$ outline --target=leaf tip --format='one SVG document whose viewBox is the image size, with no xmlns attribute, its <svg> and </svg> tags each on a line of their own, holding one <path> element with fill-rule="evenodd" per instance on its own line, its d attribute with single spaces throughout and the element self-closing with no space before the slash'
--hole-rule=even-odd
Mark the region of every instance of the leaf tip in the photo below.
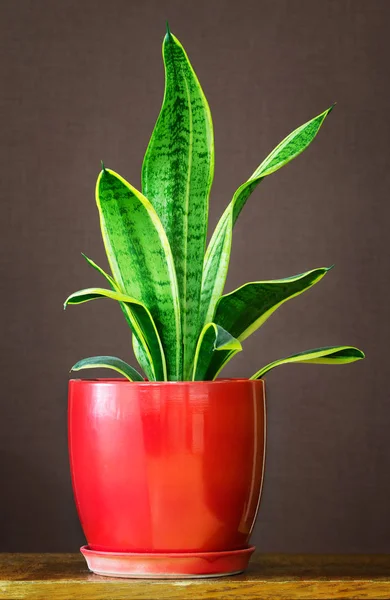
<svg viewBox="0 0 390 600">
<path fill-rule="evenodd" d="M 333 103 L 332 103 L 330 107 L 320 114 L 319 117 L 321 120 L 321 125 L 323 122 L 326 118 L 332 111 L 336 105 L 337 103 L 335 102 Z"/>
<path fill-rule="evenodd" d="M 335 264 L 333 264 L 328 267 L 326 267 L 326 270 L 327 272 L 331 270 L 335 267 Z"/>
<path fill-rule="evenodd" d="M 106 171 L 106 170 L 103 160 L 101 160 L 101 167 L 104 174 Z"/>
<path fill-rule="evenodd" d="M 168 21 L 166 21 L 166 34 L 165 38 L 167 41 L 171 41 L 172 39 L 172 34 L 169 25 Z"/>
</svg>

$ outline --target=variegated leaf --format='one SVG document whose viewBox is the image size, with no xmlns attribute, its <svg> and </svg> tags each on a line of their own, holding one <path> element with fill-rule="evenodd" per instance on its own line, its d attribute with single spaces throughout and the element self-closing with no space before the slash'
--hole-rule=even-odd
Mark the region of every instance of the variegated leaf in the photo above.
<svg viewBox="0 0 390 600">
<path fill-rule="evenodd" d="M 138 362 L 146 374 L 149 380 L 153 380 L 155 379 L 153 363 L 152 365 L 148 356 L 142 345 L 137 341 L 137 337 L 133 334 L 132 336 L 133 348 L 134 353 Z M 92 260 L 82 253 L 82 255 L 88 263 L 92 267 L 105 277 L 105 278 L 111 286 L 113 290 L 120 292 L 120 290 L 114 279 Z M 132 330 L 128 307 L 125 303 L 119 302 L 127 323 L 131 330 Z"/>
<path fill-rule="evenodd" d="M 193 380 L 204 380 L 208 379 L 207 372 L 214 353 L 222 351 L 228 351 L 236 353 L 242 350 L 240 342 L 224 329 L 215 323 L 207 323 L 200 334 L 196 349 L 193 374 Z"/>
<path fill-rule="evenodd" d="M 97 288 L 88 288 L 74 293 L 69 296 L 65 302 L 64 306 L 84 303 L 96 299 L 109 298 L 121 303 L 125 310 L 133 332 L 144 352 L 152 369 L 152 379 L 157 380 L 167 380 L 167 375 L 164 351 L 157 329 L 150 311 L 139 301 L 119 292 Z"/>
<path fill-rule="evenodd" d="M 214 170 L 214 150 L 212 121 L 208 104 L 185 50 L 176 37 L 168 30 L 163 43 L 163 56 L 165 68 L 165 93 L 162 107 L 144 158 L 142 173 L 142 190 L 146 197 L 150 200 L 159 216 L 170 243 L 177 275 L 181 309 L 183 344 L 183 374 L 185 379 L 190 376 L 196 342 L 200 330 L 199 319 L 199 309 L 202 275 L 207 231 L 208 201 Z"/>
<path fill-rule="evenodd" d="M 319 268 L 294 276 L 281 279 L 248 283 L 220 298 L 217 304 L 214 321 L 228 331 L 241 342 L 263 325 L 268 318 L 281 306 L 289 300 L 301 294 L 319 282 L 332 267 Z M 225 351 L 214 354 L 208 373 L 209 378 L 215 378 L 221 370 L 233 356 L 231 352 Z"/>
<path fill-rule="evenodd" d="M 101 228 L 108 259 L 114 278 L 121 292 L 142 303 L 150 312 L 155 323 L 164 348 L 167 367 L 167 375 L 169 380 L 180 380 L 182 376 L 182 342 L 179 300 L 175 268 L 169 242 L 156 212 L 150 202 L 143 195 L 116 173 L 108 169 L 103 169 L 98 179 L 96 191 L 96 199 L 100 214 Z"/>
<path fill-rule="evenodd" d="M 310 121 L 299 127 L 287 136 L 266 158 L 247 181 L 239 187 L 218 223 L 208 246 L 205 258 L 203 274 L 201 302 L 201 322 L 208 322 L 213 320 L 216 303 L 222 294 L 225 283 L 230 256 L 232 237 L 232 229 L 242 209 L 251 193 L 264 178 L 288 163 L 304 151 L 310 144 L 317 134 L 324 120 L 334 106 L 331 107 Z"/>
<path fill-rule="evenodd" d="M 365 356 L 363 352 L 357 348 L 348 346 L 329 346 L 305 351 L 292 355 L 283 359 L 280 359 L 268 364 L 253 375 L 250 379 L 260 379 L 271 370 L 276 367 L 284 364 L 293 363 L 333 364 L 344 364 L 353 362 L 365 358 Z"/>
<path fill-rule="evenodd" d="M 131 366 L 122 360 L 118 358 L 110 356 L 96 356 L 83 359 L 77 362 L 71 369 L 71 371 L 77 371 L 85 369 L 107 368 L 116 371 L 125 377 L 130 381 L 144 381 L 142 375 Z"/>
</svg>

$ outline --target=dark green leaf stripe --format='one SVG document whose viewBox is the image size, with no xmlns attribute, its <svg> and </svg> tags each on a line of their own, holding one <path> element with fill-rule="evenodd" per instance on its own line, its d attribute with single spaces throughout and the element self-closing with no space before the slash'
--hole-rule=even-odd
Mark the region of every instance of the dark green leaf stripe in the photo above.
<svg viewBox="0 0 390 600">
<path fill-rule="evenodd" d="M 230 351 L 236 353 L 242 350 L 241 343 L 228 332 L 218 325 L 214 323 L 207 323 L 200 334 L 196 349 L 193 374 L 193 380 L 203 380 L 208 379 L 207 372 L 212 357 L 215 352 L 226 351 Z"/>
<path fill-rule="evenodd" d="M 118 358 L 110 356 L 96 356 L 83 359 L 77 362 L 71 369 L 71 371 L 77 371 L 85 369 L 107 368 L 118 372 L 130 381 L 144 381 L 142 375 L 135 369 L 122 360 Z"/>
<path fill-rule="evenodd" d="M 147 364 L 151 369 L 151 377 L 148 373 L 148 379 L 161 380 L 167 380 L 167 374 L 164 352 L 156 326 L 148 309 L 140 302 L 124 294 L 114 291 L 97 288 L 88 288 L 74 293 L 69 296 L 65 302 L 64 306 L 84 303 L 92 300 L 106 298 L 112 299 L 121 303 L 125 311 L 133 332 L 147 360 Z"/>
<path fill-rule="evenodd" d="M 121 292 L 141 302 L 150 312 L 155 323 L 164 348 L 167 367 L 167 376 L 169 380 L 180 380 L 182 375 L 182 343 L 179 300 L 175 269 L 169 243 L 159 218 L 152 205 L 143 195 L 116 173 L 105 168 L 99 176 L 96 189 L 96 199 L 99 210 L 102 234 L 109 263 L 115 280 Z"/>
<path fill-rule="evenodd" d="M 203 264 L 207 232 L 208 200 L 214 172 L 214 149 L 212 119 L 207 101 L 185 51 L 178 39 L 168 31 L 163 43 L 163 56 L 165 68 L 165 92 L 162 108 L 145 155 L 142 172 L 142 188 L 145 195 L 151 202 L 160 218 L 170 243 L 176 269 L 181 306 L 184 364 L 184 379 L 190 376 L 196 341 L 201 327 L 199 323 L 199 309 Z"/>
<path fill-rule="evenodd" d="M 276 367 L 284 364 L 293 363 L 333 364 L 344 364 L 353 362 L 365 358 L 365 356 L 363 352 L 357 348 L 348 346 L 329 346 L 305 351 L 292 355 L 286 358 L 275 361 L 267 365 L 254 374 L 250 379 L 258 379 L 262 377 L 271 370 Z"/>
<path fill-rule="evenodd" d="M 281 306 L 290 299 L 294 298 L 309 289 L 323 278 L 330 268 L 319 268 L 294 276 L 281 279 L 248 283 L 233 291 L 221 297 L 218 302 L 215 313 L 215 323 L 227 330 L 236 338 L 242 342 L 255 331 Z M 208 373 L 211 378 L 216 377 L 221 370 L 232 357 L 231 352 L 221 352 L 214 355 Z"/>
<path fill-rule="evenodd" d="M 241 185 L 235 193 L 231 202 L 226 209 L 216 227 L 206 252 L 203 276 L 201 302 L 202 310 L 201 321 L 206 322 L 213 320 L 216 303 L 222 294 L 225 283 L 230 254 L 233 227 L 242 209 L 251 193 L 264 178 L 288 163 L 304 151 L 310 144 L 316 136 L 324 120 L 334 106 L 328 109 L 313 119 L 299 127 L 287 136 L 268 156 L 245 183 Z M 225 254 L 228 251 L 228 256 L 221 262 L 221 254 Z M 224 247 L 223 253 L 220 247 Z"/>
</svg>

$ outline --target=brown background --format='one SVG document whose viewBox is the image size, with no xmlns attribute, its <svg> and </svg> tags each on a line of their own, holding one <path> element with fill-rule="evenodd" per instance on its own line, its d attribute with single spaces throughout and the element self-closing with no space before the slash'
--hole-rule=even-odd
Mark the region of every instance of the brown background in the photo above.
<svg viewBox="0 0 390 600">
<path fill-rule="evenodd" d="M 367 360 L 347 367 L 289 366 L 268 377 L 269 419 L 268 463 L 263 501 L 254 537 L 260 551 L 311 552 L 390 552 L 389 347 L 389 163 L 390 129 L 389 108 L 390 2 L 377 0 L 136 1 L 124 0 L 0 0 L 0 55 L 1 93 L 0 114 L 2 318 L 0 449 L 1 482 L 0 507 L 0 549 L 11 551 L 75 551 L 83 540 L 72 498 L 68 467 L 66 433 L 67 371 L 81 357 L 98 354 L 129 356 L 129 335 L 119 309 L 108 301 L 62 310 L 62 302 L 70 292 L 102 282 L 83 261 L 81 251 L 105 266 L 93 189 L 101 160 L 138 186 L 143 154 L 162 100 L 163 74 L 160 49 L 166 18 L 184 44 L 197 71 L 213 111 L 216 141 L 216 172 L 211 205 L 212 227 L 237 187 L 286 133 L 338 100 L 338 104 L 311 148 L 292 164 L 264 182 L 252 196 L 235 229 L 233 256 L 227 290 L 252 279 L 278 278 L 336 262 L 336 267 L 316 288 L 282 308 L 246 345 L 245 350 L 231 365 L 226 374 L 249 376 L 265 362 L 302 349 L 343 342 L 364 348 Z"/>
</svg>

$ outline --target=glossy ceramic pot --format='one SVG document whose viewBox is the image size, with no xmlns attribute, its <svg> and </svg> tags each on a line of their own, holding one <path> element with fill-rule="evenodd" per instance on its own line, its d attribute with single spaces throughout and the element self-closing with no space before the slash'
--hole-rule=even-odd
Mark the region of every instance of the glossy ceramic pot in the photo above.
<svg viewBox="0 0 390 600">
<path fill-rule="evenodd" d="M 101 557 L 108 554 L 166 556 L 170 554 L 197 555 L 246 551 L 258 509 L 263 478 L 265 449 L 265 398 L 263 380 L 219 380 L 212 382 L 131 382 L 119 379 L 96 380 L 70 380 L 69 385 L 69 443 L 71 474 L 78 513 L 88 544 L 85 554 L 89 552 Z M 182 573 L 188 575 L 188 564 Z"/>
</svg>

